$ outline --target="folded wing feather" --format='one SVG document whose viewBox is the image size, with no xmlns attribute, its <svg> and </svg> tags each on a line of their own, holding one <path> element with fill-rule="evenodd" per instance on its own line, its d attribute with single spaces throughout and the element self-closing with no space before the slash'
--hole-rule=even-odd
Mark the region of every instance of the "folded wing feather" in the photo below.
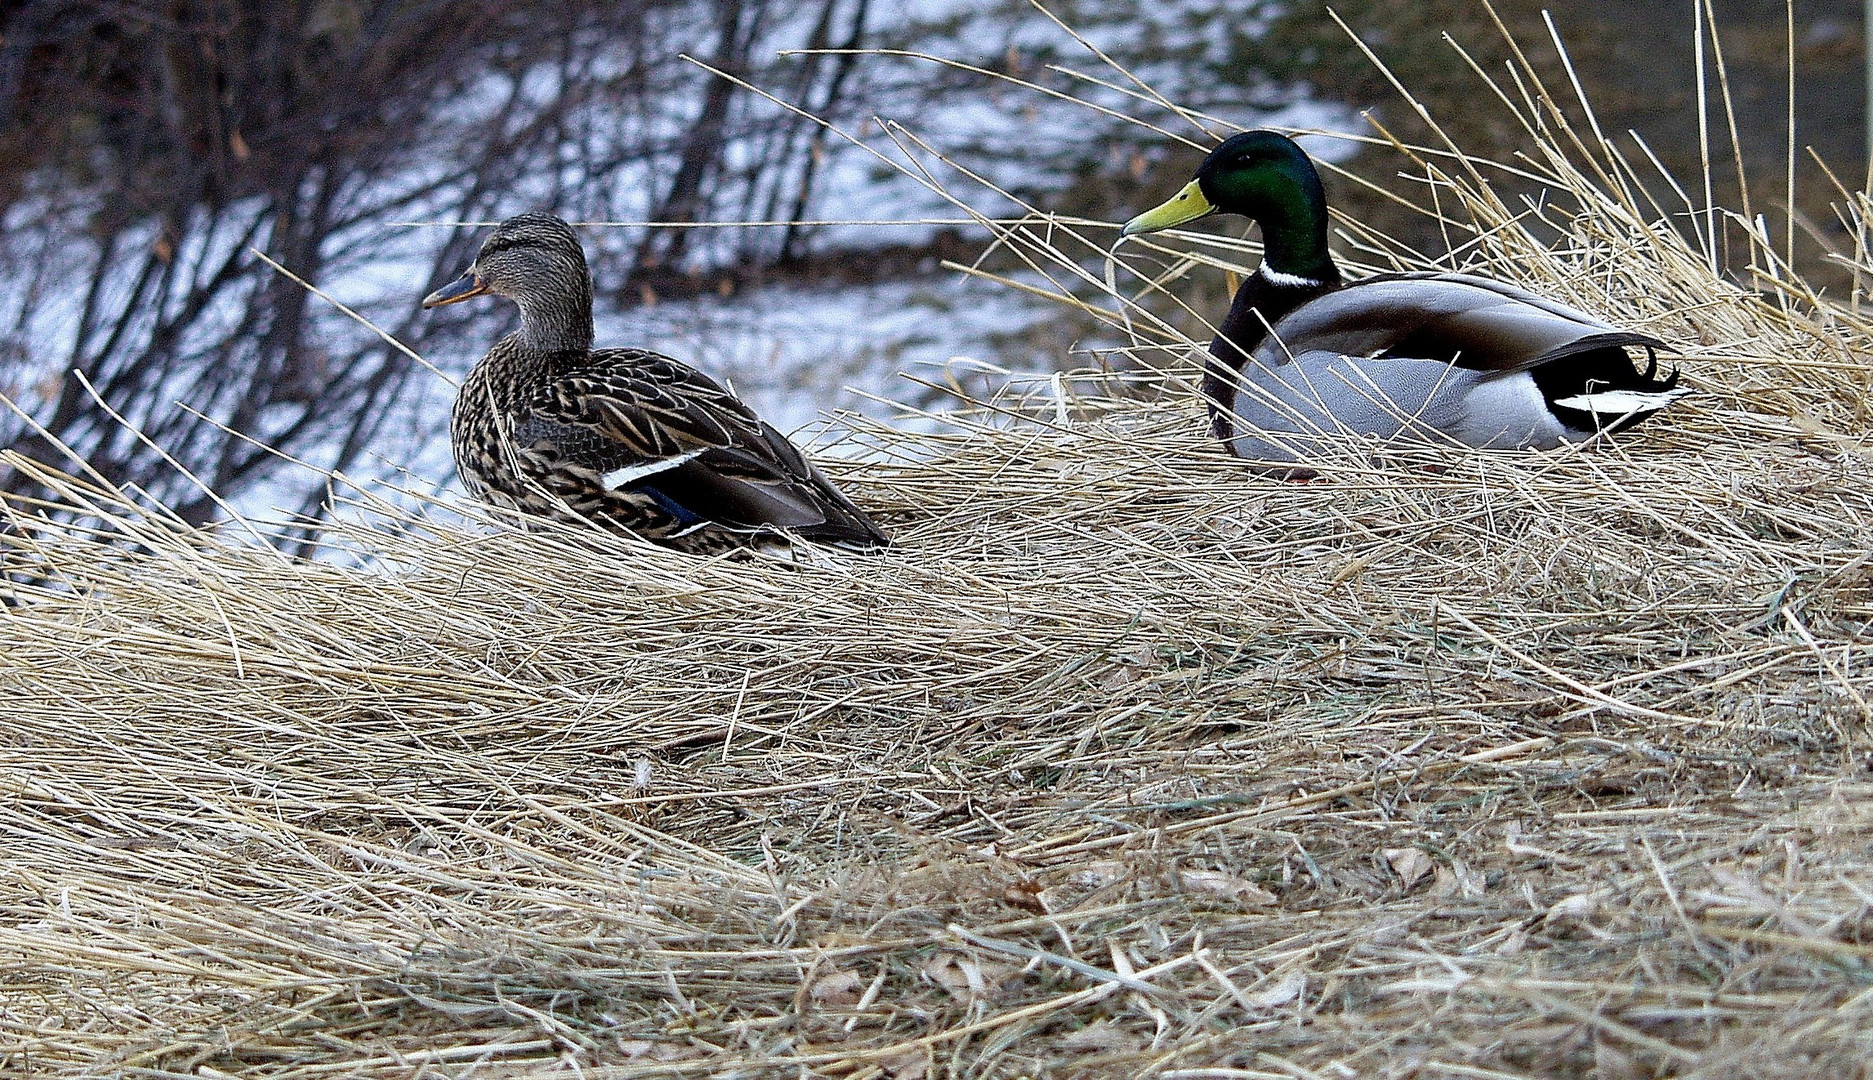
<svg viewBox="0 0 1873 1080">
<path fill-rule="evenodd" d="M 882 543 L 885 537 L 781 434 L 720 385 L 699 372 L 654 353 L 623 349 L 597 352 L 577 376 L 557 381 L 535 398 L 532 411 L 541 430 L 557 431 L 560 442 L 576 444 L 607 490 L 653 488 L 662 499 L 681 504 L 684 512 L 734 529 L 778 526 L 839 542 Z"/>
<path fill-rule="evenodd" d="M 1426 273 L 1388 275 L 1367 279 L 1307 303 L 1284 317 L 1255 351 L 1256 361 L 1273 368 L 1304 352 L 1327 351 L 1355 357 L 1392 356 L 1436 360 L 1479 371 L 1506 372 L 1526 370 L 1573 354 L 1619 344 L 1666 348 L 1660 339 L 1614 327 L 1578 310 L 1499 282 L 1460 274 Z"/>
<path fill-rule="evenodd" d="M 1480 447 L 1549 447 L 1580 436 L 1555 417 L 1531 371 L 1570 357 L 1615 347 L 1667 348 L 1659 339 L 1614 327 L 1578 310 L 1496 281 L 1457 274 L 1419 273 L 1370 278 L 1308 302 L 1278 321 L 1237 375 L 1230 446 L 1237 455 L 1257 460 L 1286 461 L 1321 450 L 1346 433 L 1390 439 L 1408 433 Z M 1656 408 L 1655 395 L 1628 401 L 1609 388 L 1579 402 L 1589 406 L 1625 404 Z"/>
</svg>

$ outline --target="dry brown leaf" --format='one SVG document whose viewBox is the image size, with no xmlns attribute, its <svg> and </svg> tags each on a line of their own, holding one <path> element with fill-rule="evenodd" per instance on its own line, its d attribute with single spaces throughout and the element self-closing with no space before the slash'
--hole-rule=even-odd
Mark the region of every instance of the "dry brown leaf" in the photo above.
<svg viewBox="0 0 1873 1080">
<path fill-rule="evenodd" d="M 1485 883 L 1482 877 L 1466 867 L 1462 860 L 1454 860 L 1450 866 L 1437 865 L 1433 882 L 1428 895 L 1439 898 L 1461 897 L 1468 899 L 1478 898 L 1484 895 Z"/>
<path fill-rule="evenodd" d="M 1433 873 L 1437 868 L 1435 860 L 1419 848 L 1405 848 L 1387 849 L 1382 853 L 1388 864 L 1401 881 L 1405 889 L 1409 890 L 1428 873 Z"/>
<path fill-rule="evenodd" d="M 891 1080 L 924 1080 L 929 1076 L 931 1062 L 929 1050 L 916 1048 L 893 1055 L 878 1058 L 877 1063 Z"/>
<path fill-rule="evenodd" d="M 978 960 L 973 956 L 946 951 L 939 953 L 924 964 L 920 972 L 924 978 L 946 990 L 959 999 L 970 1000 L 992 999 L 1003 984 L 1019 969 L 1009 965 Z"/>
<path fill-rule="evenodd" d="M 1102 1020 L 1061 1036 L 1057 1043 L 1062 1049 L 1108 1053 L 1135 1052 L 1144 1045 L 1144 1039 L 1108 1020 Z"/>
<path fill-rule="evenodd" d="M 645 1058 L 661 1062 L 691 1060 L 701 1053 L 695 1048 L 668 1041 L 635 1039 L 620 1039 L 615 1044 L 620 1054 L 627 1059 Z"/>
<path fill-rule="evenodd" d="M 1271 892 L 1257 884 L 1235 875 L 1213 870 L 1183 870 L 1178 873 L 1178 884 L 1186 891 L 1233 899 L 1250 905 L 1271 906 L 1278 903 L 1278 898 Z"/>
<path fill-rule="evenodd" d="M 1547 920 L 1582 919 L 1589 917 L 1599 909 L 1601 897 L 1595 892 L 1583 892 L 1570 895 L 1551 905 L 1545 916 Z"/>
<path fill-rule="evenodd" d="M 1089 864 L 1072 871 L 1067 878 L 1068 883 L 1076 888 L 1091 890 L 1104 887 L 1115 883 L 1127 876 L 1127 867 L 1125 863 L 1114 861 L 1102 861 Z"/>
<path fill-rule="evenodd" d="M 1262 989 L 1245 992 L 1242 997 L 1242 1004 L 1247 1008 L 1255 1010 L 1271 1009 L 1295 1001 L 1304 991 L 1307 984 L 1307 974 L 1297 970 L 1288 973 L 1272 984 Z"/>
<path fill-rule="evenodd" d="M 1002 899 L 1012 906 L 1038 913 L 1047 910 L 1043 896 L 1043 889 L 1038 883 L 1030 879 L 1023 878 L 1010 883 L 1003 890 Z"/>
<path fill-rule="evenodd" d="M 861 998 L 867 984 L 863 978 L 852 972 L 838 971 L 814 980 L 808 996 L 819 1004 L 835 1008 L 856 1005 Z"/>
</svg>

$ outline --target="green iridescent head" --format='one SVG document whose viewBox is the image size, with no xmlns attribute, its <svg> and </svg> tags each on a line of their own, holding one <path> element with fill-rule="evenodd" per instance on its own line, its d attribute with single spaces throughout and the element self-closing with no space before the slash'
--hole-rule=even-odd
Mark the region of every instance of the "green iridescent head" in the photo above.
<svg viewBox="0 0 1873 1080">
<path fill-rule="evenodd" d="M 1168 201 L 1132 219 L 1124 226 L 1123 235 L 1129 236 L 1171 228 L 1216 213 L 1247 216 L 1261 224 L 1269 263 L 1277 269 L 1300 273 L 1318 267 L 1327 257 L 1325 195 L 1319 176 L 1307 153 L 1291 139 L 1271 131 L 1255 130 L 1229 137 L 1207 156 L 1191 182 Z"/>
</svg>

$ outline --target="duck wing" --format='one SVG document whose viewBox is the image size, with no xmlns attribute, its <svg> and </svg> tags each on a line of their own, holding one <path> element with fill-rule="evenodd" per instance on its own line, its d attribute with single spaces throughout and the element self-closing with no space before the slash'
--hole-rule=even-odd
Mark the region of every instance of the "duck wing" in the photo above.
<svg viewBox="0 0 1873 1080">
<path fill-rule="evenodd" d="M 1572 356 L 1612 347 L 1637 346 L 1655 350 L 1669 348 L 1661 339 L 1610 325 L 1582 311 L 1501 282 L 1463 274 L 1428 272 L 1380 275 L 1325 294 L 1285 315 L 1255 351 L 1255 359 L 1264 366 L 1275 367 L 1302 353 L 1321 351 L 1350 357 L 1428 359 L 1479 372 L 1508 373 L 1533 370 Z"/>
<path fill-rule="evenodd" d="M 884 546 L 888 538 L 780 433 L 714 380 L 676 360 L 641 349 L 596 350 L 578 369 L 548 383 L 535 394 L 514 437 L 520 445 L 550 441 L 566 461 L 575 462 L 606 490 L 642 494 L 687 523 L 748 530 L 777 526 L 813 540 L 867 547 Z"/>
<path fill-rule="evenodd" d="M 1411 273 L 1372 277 L 1312 299 L 1279 319 L 1235 378 L 1222 433 L 1238 456 L 1284 462 L 1347 433 L 1390 439 L 1409 433 L 1483 448 L 1550 447 L 1636 422 L 1687 391 L 1674 389 L 1677 376 L 1656 380 L 1656 350 L 1668 348 L 1662 340 L 1608 324 L 1576 309 L 1490 279 L 1447 273 Z M 1630 346 L 1645 348 L 1654 356 L 1644 372 L 1637 371 L 1625 349 Z"/>
</svg>

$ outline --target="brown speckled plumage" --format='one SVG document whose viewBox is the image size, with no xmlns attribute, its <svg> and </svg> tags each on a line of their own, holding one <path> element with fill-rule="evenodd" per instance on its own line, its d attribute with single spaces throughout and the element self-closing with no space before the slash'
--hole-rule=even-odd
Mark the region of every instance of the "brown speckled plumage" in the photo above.
<svg viewBox="0 0 1873 1080">
<path fill-rule="evenodd" d="M 538 515 L 630 532 L 671 548 L 705 554 L 781 542 L 783 533 L 823 543 L 865 548 L 884 546 L 888 538 L 781 435 L 715 381 L 674 359 L 640 349 L 592 350 L 591 283 L 582 249 L 570 226 L 550 214 L 530 213 L 509 219 L 490 236 L 467 275 L 424 301 L 430 307 L 493 291 L 517 301 L 523 325 L 496 344 L 467 377 L 454 409 L 450 431 L 458 470 L 470 492 L 490 503 Z"/>
</svg>

